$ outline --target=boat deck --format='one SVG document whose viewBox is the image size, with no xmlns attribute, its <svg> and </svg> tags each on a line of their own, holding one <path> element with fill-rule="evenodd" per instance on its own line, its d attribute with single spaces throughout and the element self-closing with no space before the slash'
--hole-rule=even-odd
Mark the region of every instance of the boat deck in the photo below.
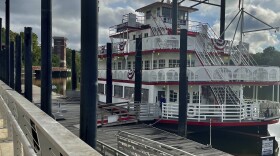
<svg viewBox="0 0 280 156">
<path fill-rule="evenodd" d="M 118 150 L 117 133 L 121 131 L 130 133 L 139 136 L 143 137 L 152 141 L 156 141 L 192 154 L 189 155 L 217 156 L 215 155 L 231 155 L 213 148 L 209 148 L 205 145 L 203 145 L 193 141 L 165 131 L 158 129 L 148 125 L 135 123 L 130 123 L 125 125 L 123 124 L 120 125 L 99 127 L 97 131 L 97 139 L 102 142 Z M 57 94 L 53 94 L 53 110 L 54 114 L 60 114 L 62 118 L 58 120 L 61 124 L 73 133 L 79 137 L 80 108 L 80 104 L 78 99 L 63 98 Z M 39 105 L 40 101 L 40 97 L 38 93 L 40 92 L 40 88 L 35 86 L 33 88 L 34 103 Z M 57 103 L 60 103 L 60 108 L 59 106 Z"/>
</svg>

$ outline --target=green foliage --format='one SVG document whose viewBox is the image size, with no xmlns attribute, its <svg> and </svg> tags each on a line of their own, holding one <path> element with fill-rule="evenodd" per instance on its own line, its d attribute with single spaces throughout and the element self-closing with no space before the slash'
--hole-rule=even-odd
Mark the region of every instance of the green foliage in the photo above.
<svg viewBox="0 0 280 156">
<path fill-rule="evenodd" d="M 254 58 L 258 65 L 265 65 L 276 66 L 280 66 L 280 62 L 279 60 L 280 56 L 280 52 L 273 47 L 268 47 L 263 50 L 263 53 L 260 53 L 252 54 L 253 58 Z"/>
<path fill-rule="evenodd" d="M 33 33 L 32 36 L 32 41 L 33 39 L 32 46 L 32 65 L 35 66 L 40 66 L 41 64 L 41 47 L 39 44 L 38 38 L 37 34 Z M 22 44 L 23 54 L 24 54 L 24 32 L 17 33 L 10 31 L 10 39 L 11 41 L 15 41 L 15 37 L 20 34 L 20 35 L 22 39 Z M 72 49 L 68 48 L 66 50 L 67 68 L 71 68 L 72 66 Z M 80 75 L 81 67 L 80 60 L 80 56 L 79 52 L 76 52 L 76 64 L 77 74 Z M 58 67 L 60 64 L 59 56 L 55 54 L 52 54 L 52 66 L 54 67 Z M 5 29 L 3 28 L 1 29 L 2 43 L 5 44 Z M 24 59 L 24 55 L 23 55 L 23 59 Z"/>
<path fill-rule="evenodd" d="M 60 59 L 58 55 L 56 54 L 52 54 L 52 67 L 59 67 L 60 63 Z"/>
</svg>

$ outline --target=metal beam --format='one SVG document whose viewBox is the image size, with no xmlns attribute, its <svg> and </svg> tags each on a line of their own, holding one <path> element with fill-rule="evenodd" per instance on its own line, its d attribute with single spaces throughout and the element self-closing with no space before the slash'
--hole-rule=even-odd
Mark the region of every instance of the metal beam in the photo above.
<svg viewBox="0 0 280 156">
<path fill-rule="evenodd" d="M 178 19 L 177 21 L 178 15 L 177 16 L 178 11 L 178 7 L 177 0 L 173 0 L 172 4 L 173 2 L 172 11 L 172 33 L 173 35 L 177 35 L 177 29 Z"/>
<path fill-rule="evenodd" d="M 221 8 L 220 13 L 220 39 L 224 40 L 225 36 L 225 16 L 226 4 L 226 0 L 221 0 L 221 6 L 220 10 Z"/>
<path fill-rule="evenodd" d="M 192 1 L 205 4 L 216 6 L 220 7 L 220 5 L 218 4 L 206 2 L 205 0 L 189 0 Z"/>
<path fill-rule="evenodd" d="M 10 70 L 10 65 L 9 61 L 10 55 L 10 33 L 9 35 L 10 29 L 10 0 L 6 0 L 6 20 L 5 18 L 6 22 L 6 33 L 5 37 L 6 39 L 5 43 L 6 55 L 7 58 L 6 59 L 6 84 L 10 85 L 9 79 L 10 80 L 9 74 Z"/>
<path fill-rule="evenodd" d="M 136 38 L 136 47 L 135 64 L 135 79 L 134 96 L 134 102 L 137 103 L 141 103 L 141 101 L 142 93 L 141 95 L 142 89 L 142 38 Z"/>
<path fill-rule="evenodd" d="M 24 49 L 25 55 L 25 71 L 24 78 L 25 76 L 24 82 L 25 80 L 24 89 L 25 90 L 24 94 L 27 100 L 28 99 L 31 103 L 32 101 L 32 67 L 32 53 L 31 55 L 32 47 L 32 28 L 30 27 L 25 27 L 24 30 L 24 45 L 25 51 Z"/>
<path fill-rule="evenodd" d="M 112 80 L 112 43 L 107 43 L 107 63 L 106 78 L 106 103 L 112 103 L 112 87 L 113 89 Z"/>
<path fill-rule="evenodd" d="M 16 37 L 16 68 L 15 83 L 15 90 L 20 94 L 22 93 L 21 84 L 21 72 L 22 56 L 22 42 L 21 37 L 22 36 L 18 35 Z"/>
<path fill-rule="evenodd" d="M 98 101 L 97 97 L 98 97 L 97 89 L 98 77 L 98 33 L 98 0 L 81 0 L 81 95 L 80 118 L 80 138 L 93 148 L 96 148 L 96 133 L 97 127 L 96 110 Z"/>
<path fill-rule="evenodd" d="M 51 62 L 52 48 L 52 0 L 41 0 L 41 108 L 44 112 L 50 116 L 53 116 L 51 107 L 52 105 L 51 97 L 52 89 L 52 66 Z"/>
<path fill-rule="evenodd" d="M 74 50 L 72 50 L 72 67 L 71 71 L 72 71 L 71 75 L 72 85 L 72 90 L 76 90 L 77 88 L 77 78 L 76 63 L 76 51 Z"/>
<path fill-rule="evenodd" d="M 192 8 L 196 6 L 201 4 L 202 2 L 198 2 L 198 3 L 191 6 L 189 7 Z M 208 1 L 206 0 L 202 1 L 204 2 Z"/>
<path fill-rule="evenodd" d="M 180 64 L 179 83 L 179 117 L 178 124 L 179 122 L 178 129 L 178 134 L 183 137 L 186 137 L 187 133 L 186 134 L 187 112 L 187 106 L 188 104 L 186 99 L 187 99 L 188 86 L 187 81 L 187 73 L 186 75 L 187 68 L 187 64 L 186 66 L 187 60 L 187 54 L 186 56 L 187 48 L 187 31 L 186 29 L 182 29 L 180 33 Z"/>
<path fill-rule="evenodd" d="M 255 32 L 268 30 L 277 29 L 275 30 L 279 29 L 279 27 L 275 27 L 273 28 L 269 28 L 257 29 L 253 30 L 243 31 L 243 33 L 246 33 Z"/>
</svg>

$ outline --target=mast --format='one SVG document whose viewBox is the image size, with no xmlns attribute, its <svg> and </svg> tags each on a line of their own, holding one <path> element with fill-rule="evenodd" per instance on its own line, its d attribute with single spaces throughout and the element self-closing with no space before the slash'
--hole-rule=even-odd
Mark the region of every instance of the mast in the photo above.
<svg viewBox="0 0 280 156">
<path fill-rule="evenodd" d="M 241 19 L 240 32 L 240 36 L 239 49 L 242 50 L 241 47 L 243 43 L 242 44 L 243 40 L 243 36 L 244 22 L 244 1 L 242 0 L 241 15 Z M 242 61 L 241 62 L 242 55 L 243 54 L 239 53 L 239 60 L 238 64 L 241 65 Z"/>
</svg>

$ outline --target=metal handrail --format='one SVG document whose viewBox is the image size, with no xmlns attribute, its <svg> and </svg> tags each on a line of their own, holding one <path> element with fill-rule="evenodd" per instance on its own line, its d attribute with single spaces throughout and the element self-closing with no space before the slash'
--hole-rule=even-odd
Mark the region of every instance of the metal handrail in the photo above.
<svg viewBox="0 0 280 156">
<path fill-rule="evenodd" d="M 68 130 L 52 118 L 47 115 L 37 107 L 29 101 L 15 91 L 13 90 L 0 80 L 0 94 L 2 98 L 0 100 L 6 103 L 9 110 L 4 112 L 8 113 L 10 111 L 9 117 L 13 117 L 12 113 L 13 114 L 18 114 L 18 117 L 15 122 L 19 125 L 13 129 L 13 132 L 20 130 L 24 133 L 25 140 L 19 140 L 23 144 L 29 148 L 34 144 L 35 153 L 45 155 L 85 155 L 100 156 L 100 154 L 89 146 Z M 36 132 L 37 138 L 33 138 Z M 31 121 L 33 125 L 35 127 L 30 126 Z M 23 153 L 26 152 L 25 147 Z M 29 144 L 25 143 L 29 141 Z M 39 141 L 37 144 L 37 140 Z M 33 132 L 30 134 L 28 133 Z M 16 142 L 13 143 L 16 144 Z"/>
<path fill-rule="evenodd" d="M 190 153 L 177 148 L 173 147 L 172 146 L 161 143 L 147 138 L 134 134 L 124 131 L 120 131 L 117 133 L 117 137 L 127 137 L 131 136 L 135 139 L 132 140 L 134 141 L 141 144 L 142 143 L 146 143 L 144 144 L 145 146 L 154 145 L 150 147 L 155 148 L 155 145 L 158 145 L 160 148 L 164 149 L 168 149 L 176 151 L 177 154 L 181 153 L 191 156 L 195 156 L 195 155 Z M 171 155 L 165 151 L 161 151 L 160 149 L 156 149 L 158 150 L 162 152 L 162 153 L 166 153 L 167 155 Z"/>
<path fill-rule="evenodd" d="M 25 136 L 23 132 L 20 127 L 15 118 L 12 114 L 12 113 L 5 102 L 1 94 L 0 97 L 0 101 L 4 102 L 3 103 L 2 106 L 3 106 L 2 108 L 0 104 L 0 107 L 3 109 L 1 110 L 6 112 L 5 116 L 6 115 L 9 119 L 9 122 L 10 120 L 13 127 L 14 132 L 16 133 L 20 140 L 20 142 L 22 142 L 23 147 L 26 154 L 28 154 L 28 156 L 37 156 L 34 150 L 34 148 L 32 148 L 32 146 L 28 140 Z"/>
<path fill-rule="evenodd" d="M 102 155 L 107 156 L 108 156 L 108 153 L 113 155 L 116 156 L 130 156 L 128 155 L 123 152 L 108 145 L 103 142 L 102 142 L 99 140 L 97 140 L 97 149 Z M 98 149 L 98 147 L 99 145 L 101 149 Z"/>
<path fill-rule="evenodd" d="M 215 105 L 201 104 L 195 103 L 197 104 L 188 104 L 187 112 L 188 118 L 189 119 L 199 120 L 214 117 L 221 117 L 222 123 L 224 120 L 241 121 L 247 118 L 259 118 L 259 113 L 260 115 L 259 109 L 260 105 L 256 103 L 251 104 L 237 105 Z M 178 107 L 179 107 L 178 103 L 163 103 L 162 110 L 162 116 L 163 118 L 172 119 L 177 119 L 178 117 Z"/>
</svg>

